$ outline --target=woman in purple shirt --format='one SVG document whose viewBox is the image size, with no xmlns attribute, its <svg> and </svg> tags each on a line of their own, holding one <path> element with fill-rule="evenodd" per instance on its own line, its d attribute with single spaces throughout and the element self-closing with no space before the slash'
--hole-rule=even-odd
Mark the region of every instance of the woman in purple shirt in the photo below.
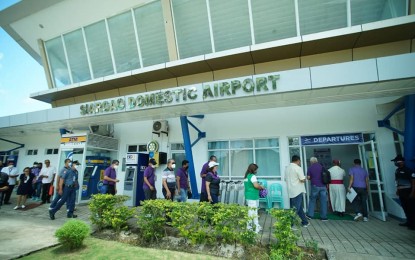
<svg viewBox="0 0 415 260">
<path fill-rule="evenodd" d="M 219 194 L 220 182 L 220 178 L 217 174 L 217 169 L 219 164 L 215 162 L 209 162 L 209 169 L 208 173 L 206 177 L 206 190 L 209 202 L 211 202 L 211 204 L 215 204 L 219 202 Z"/>
<path fill-rule="evenodd" d="M 187 194 L 190 188 L 188 175 L 187 168 L 188 170 L 189 161 L 183 159 L 182 164 L 182 168 L 178 169 L 176 175 L 176 179 L 178 194 L 178 201 L 181 202 L 186 202 L 188 197 Z"/>
</svg>

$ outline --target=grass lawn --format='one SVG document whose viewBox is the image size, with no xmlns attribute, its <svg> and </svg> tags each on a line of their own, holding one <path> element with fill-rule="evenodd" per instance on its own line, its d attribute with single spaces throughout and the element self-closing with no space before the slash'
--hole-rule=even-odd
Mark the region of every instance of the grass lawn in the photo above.
<svg viewBox="0 0 415 260">
<path fill-rule="evenodd" d="M 32 259 L 36 260 L 41 259 L 72 259 L 76 260 L 83 259 L 149 259 L 153 260 L 162 259 L 169 259 L 192 260 L 199 259 L 203 260 L 218 259 L 224 259 L 211 256 L 164 250 L 138 247 L 113 241 L 108 241 L 89 237 L 84 242 L 84 247 L 78 250 L 72 251 L 67 251 L 61 246 L 59 246 L 43 250 L 22 258 L 23 259 Z"/>
</svg>

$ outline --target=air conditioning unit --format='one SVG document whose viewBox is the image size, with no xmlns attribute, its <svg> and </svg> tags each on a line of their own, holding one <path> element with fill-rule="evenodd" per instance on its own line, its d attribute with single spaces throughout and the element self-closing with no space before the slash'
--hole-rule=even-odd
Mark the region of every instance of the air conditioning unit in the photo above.
<svg viewBox="0 0 415 260">
<path fill-rule="evenodd" d="M 161 133 L 168 134 L 168 121 L 166 120 L 161 120 L 157 121 L 154 121 L 153 124 L 152 129 L 152 133 L 160 135 Z"/>
</svg>

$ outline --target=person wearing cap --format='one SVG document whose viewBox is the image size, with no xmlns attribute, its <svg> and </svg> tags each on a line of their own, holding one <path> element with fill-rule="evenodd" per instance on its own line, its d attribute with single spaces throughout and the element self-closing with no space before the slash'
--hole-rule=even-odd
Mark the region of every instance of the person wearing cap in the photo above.
<svg viewBox="0 0 415 260">
<path fill-rule="evenodd" d="M 113 160 L 111 165 L 109 167 L 108 166 L 104 172 L 103 186 L 103 190 L 104 190 L 106 194 L 110 194 L 115 195 L 117 192 L 116 183 L 120 181 L 116 178 L 118 176 L 117 175 L 116 171 L 119 165 L 119 161 L 117 160 Z"/>
<path fill-rule="evenodd" d="M 259 224 L 258 217 L 259 195 L 259 190 L 264 190 L 265 188 L 261 185 L 258 182 L 256 175 L 258 168 L 257 164 L 251 163 L 248 167 L 244 177 L 244 183 L 245 197 L 248 208 L 248 216 L 251 220 L 247 224 L 247 229 L 252 231 L 254 227 L 254 232 L 259 233 L 262 229 Z"/>
<path fill-rule="evenodd" d="M 345 212 L 346 198 L 346 191 L 343 180 L 346 175 L 345 170 L 340 167 L 340 160 L 333 160 L 333 166 L 329 170 L 331 178 L 331 181 L 329 185 L 329 191 L 331 206 L 334 213 L 339 215 L 339 216 L 343 217 Z"/>
<path fill-rule="evenodd" d="M 406 222 L 398 224 L 401 226 L 406 226 L 410 229 L 415 230 L 415 219 L 414 212 L 415 204 L 414 206 L 415 196 L 415 172 L 407 167 L 405 165 L 405 160 L 402 155 L 398 155 L 390 161 L 393 161 L 397 167 L 395 171 L 395 178 L 397 190 L 396 194 L 399 198 L 403 209 L 406 216 Z"/>
<path fill-rule="evenodd" d="M 36 201 L 40 201 L 42 199 L 40 198 L 42 185 L 42 180 L 40 176 L 40 172 L 39 163 L 34 161 L 33 166 L 31 169 L 31 172 L 33 175 L 34 176 L 33 181 L 33 185 L 32 200 Z"/>
<path fill-rule="evenodd" d="M 40 170 L 40 175 L 42 178 L 42 196 L 41 201 L 42 199 L 42 204 L 46 203 L 50 203 L 50 199 L 51 197 L 49 194 L 50 186 L 53 185 L 54 180 L 56 173 L 56 169 L 55 167 L 50 165 L 50 160 L 46 158 L 45 163 L 45 167 L 42 167 L 41 172 Z"/>
<path fill-rule="evenodd" d="M 212 162 L 217 162 L 217 159 L 215 155 L 211 155 L 213 156 L 210 156 L 209 161 L 204 164 L 202 168 L 200 173 L 200 177 L 202 178 L 201 190 L 200 197 L 200 202 L 207 202 L 209 201 L 207 197 L 206 188 L 206 181 L 205 179 L 208 173 L 209 169 L 209 163 Z"/>
<path fill-rule="evenodd" d="M 51 204 L 50 205 L 49 210 L 55 207 L 58 201 L 61 199 L 62 195 L 58 193 L 60 192 L 59 191 L 60 185 L 59 187 L 60 180 L 66 173 L 67 171 L 71 169 L 72 168 L 68 165 L 71 163 L 71 159 L 68 158 L 64 160 L 64 167 L 62 168 L 57 176 L 55 192 L 55 196 Z M 67 211 L 69 211 L 68 203 L 66 203 Z M 62 188 L 64 189 L 64 185 Z"/>
<path fill-rule="evenodd" d="M 214 161 L 210 161 L 208 165 L 208 172 L 205 178 L 206 184 L 206 192 L 208 200 L 211 204 L 215 204 L 219 202 L 219 194 L 220 182 L 220 178 L 217 173 L 217 170 L 219 163 L 218 163 Z"/>
<path fill-rule="evenodd" d="M 305 176 L 303 170 L 300 165 L 301 165 L 301 158 L 297 155 L 293 155 L 291 161 L 290 165 L 286 167 L 285 173 L 285 177 L 287 185 L 288 195 L 290 199 L 290 207 L 295 209 L 296 214 L 300 217 L 301 221 L 301 225 L 305 228 L 309 226 L 309 223 L 304 212 L 303 207 L 303 193 L 306 193 L 305 186 L 306 177 Z"/>
<path fill-rule="evenodd" d="M 174 171 L 176 165 L 174 159 L 168 159 L 167 166 L 163 171 L 162 176 L 162 192 L 165 198 L 166 199 L 174 201 L 174 198 L 176 194 L 176 177 Z"/>
<path fill-rule="evenodd" d="M 155 182 L 157 179 L 155 173 L 155 168 L 157 164 L 156 160 L 152 157 L 149 161 L 148 166 L 145 170 L 144 172 L 143 191 L 144 189 L 145 200 L 155 200 L 157 197 L 157 191 L 155 187 Z"/>
<path fill-rule="evenodd" d="M 311 164 L 307 171 L 307 179 L 311 181 L 311 187 L 310 198 L 307 217 L 311 220 L 314 216 L 314 211 L 316 203 L 318 197 L 320 201 L 320 217 L 321 221 L 328 221 L 327 216 L 327 190 L 326 186 L 323 182 L 322 177 L 323 166 L 319 163 L 317 157 L 311 157 L 310 162 Z"/>
<path fill-rule="evenodd" d="M 368 210 L 367 206 L 369 182 L 368 172 L 363 168 L 361 166 L 361 159 L 354 159 L 354 167 L 350 168 L 349 173 L 350 177 L 349 181 L 348 190 L 349 194 L 351 191 L 352 186 L 357 194 L 352 203 L 352 205 L 356 214 L 354 218 L 355 222 L 363 219 L 364 223 L 368 221 Z"/>
<path fill-rule="evenodd" d="M 73 161 L 71 164 L 71 169 L 69 170 L 60 178 L 58 194 L 62 196 L 60 200 L 57 203 L 55 207 L 49 210 L 49 215 L 51 220 L 54 220 L 56 212 L 59 211 L 63 204 L 67 203 L 68 209 L 67 214 L 67 218 L 76 218 L 78 215 L 73 214 L 75 206 L 76 191 L 79 186 L 78 179 L 78 169 L 81 164 L 77 161 Z"/>
<path fill-rule="evenodd" d="M 8 166 L 2 168 L 1 172 L 5 173 L 9 176 L 8 183 L 8 188 L 5 192 L 4 200 L 4 204 L 11 204 L 10 199 L 11 195 L 16 184 L 16 179 L 18 175 L 19 177 L 19 172 L 17 168 L 14 165 L 14 160 L 8 160 Z"/>
</svg>

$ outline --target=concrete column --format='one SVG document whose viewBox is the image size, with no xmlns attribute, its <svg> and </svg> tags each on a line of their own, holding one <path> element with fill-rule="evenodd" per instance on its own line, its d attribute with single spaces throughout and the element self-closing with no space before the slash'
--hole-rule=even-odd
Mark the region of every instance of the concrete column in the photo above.
<svg viewBox="0 0 415 260">
<path fill-rule="evenodd" d="M 174 30 L 173 18 L 172 13 L 171 4 L 170 0 L 161 0 L 162 9 L 163 13 L 165 29 L 168 50 L 169 56 L 169 61 L 173 61 L 178 59 L 178 56 L 176 42 Z"/>
</svg>

